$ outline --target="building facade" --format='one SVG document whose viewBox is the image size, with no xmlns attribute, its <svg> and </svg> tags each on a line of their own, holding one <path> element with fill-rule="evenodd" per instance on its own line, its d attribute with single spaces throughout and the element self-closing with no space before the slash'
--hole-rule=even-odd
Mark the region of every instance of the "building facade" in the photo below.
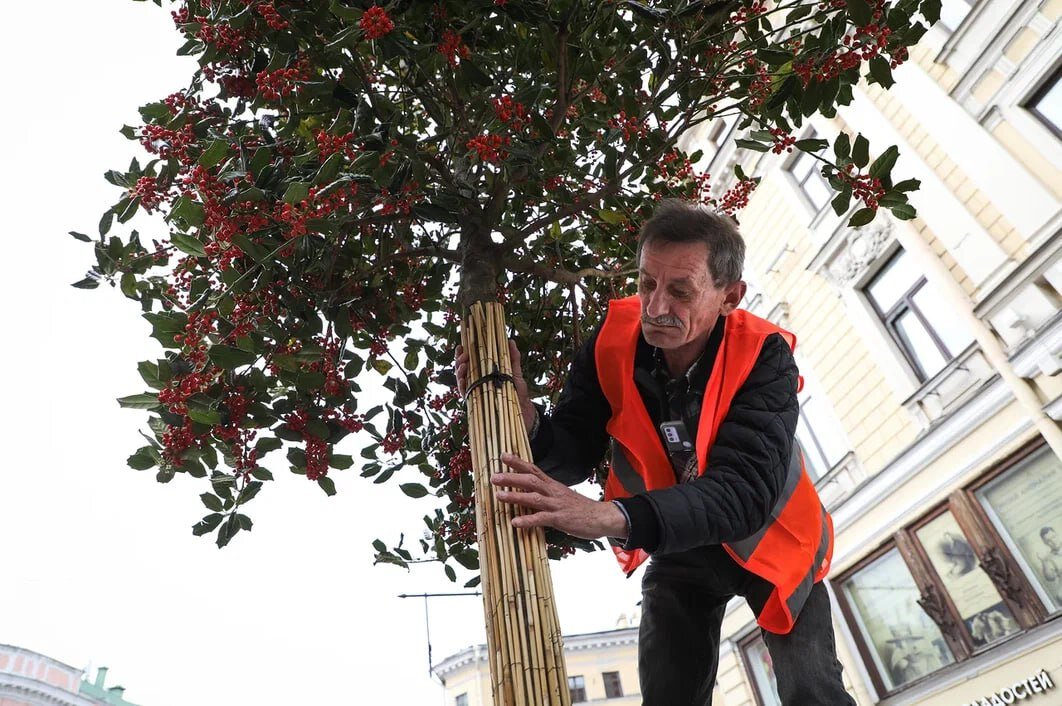
<svg viewBox="0 0 1062 706">
<path fill-rule="evenodd" d="M 22 648 L 0 644 L 0 706 L 137 706 L 124 699 L 124 688 L 120 686 L 106 687 L 107 667 L 98 668 L 94 681 L 88 681 L 85 671 L 70 666 L 49 657 Z"/>
<path fill-rule="evenodd" d="M 828 582 L 847 685 L 860 705 L 1062 704 L 1062 378 L 1062 72 L 1062 0 L 953 0 L 944 2 L 943 20 L 927 33 L 888 91 L 863 84 L 833 118 L 814 116 L 794 134 L 799 138 L 863 134 L 878 151 L 897 144 L 902 155 L 892 172 L 897 179 L 918 178 L 922 186 L 911 196 L 919 217 L 900 222 L 883 210 L 869 226 L 853 229 L 830 205 L 831 193 L 811 155 L 736 152 L 734 142 L 743 132 L 733 121 L 708 122 L 684 137 L 686 150 L 705 150 L 701 167 L 715 176 L 732 173 L 735 165 L 762 179 L 739 219 L 748 246 L 746 307 L 798 335 L 797 358 L 804 380 L 797 438 L 835 523 L 836 549 Z M 746 604 L 734 601 L 727 612 L 715 703 L 725 706 L 778 705 L 768 656 Z"/>
<path fill-rule="evenodd" d="M 821 495 L 834 519 L 837 543 L 828 582 L 847 687 L 860 705 L 976 706 L 1015 703 L 1062 705 L 1062 319 L 1062 0 L 945 0 L 942 19 L 912 52 L 889 91 L 863 84 L 832 119 L 813 115 L 795 135 L 798 139 L 862 134 L 876 150 L 899 146 L 896 179 L 917 178 L 922 184 L 911 198 L 919 217 L 901 222 L 883 210 L 870 226 L 847 228 L 850 213 L 836 214 L 816 159 L 802 153 L 737 152 L 734 142 L 743 132 L 733 119 L 706 123 L 682 137 L 687 152 L 704 151 L 699 167 L 715 176 L 720 194 L 735 166 L 762 179 L 739 218 L 748 247 L 745 307 L 795 333 L 803 384 L 797 437 Z M 733 600 L 724 621 L 715 706 L 778 706 L 771 664 L 749 607 Z M 636 688 L 635 629 L 567 638 L 571 684 L 590 701 L 603 698 L 602 673 L 617 672 L 632 695 Z M 437 671 L 447 684 L 447 704 L 470 706 L 489 703 L 485 660 L 472 649 L 447 660 Z M 575 645 L 588 645 L 584 664 Z"/>
<path fill-rule="evenodd" d="M 606 703 L 610 706 L 636 706 L 641 704 L 637 670 L 637 621 L 632 625 L 626 625 L 613 630 L 564 636 L 564 648 L 569 690 L 573 703 Z M 490 673 L 487 658 L 486 645 L 476 645 L 448 657 L 432 669 L 444 686 L 444 703 L 448 706 L 492 706 Z"/>
</svg>

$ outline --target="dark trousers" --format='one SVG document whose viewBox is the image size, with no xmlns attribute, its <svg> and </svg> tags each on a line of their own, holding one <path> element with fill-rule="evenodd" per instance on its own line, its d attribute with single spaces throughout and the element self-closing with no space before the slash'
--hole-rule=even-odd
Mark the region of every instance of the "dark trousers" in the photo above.
<svg viewBox="0 0 1062 706">
<path fill-rule="evenodd" d="M 763 605 L 772 588 L 767 582 L 741 568 L 720 546 L 709 546 L 652 559 L 641 584 L 643 595 L 639 640 L 639 667 L 643 706 L 710 706 L 718 665 L 721 624 L 728 601 L 735 596 L 745 597 L 755 612 Z M 782 636 L 761 630 L 771 657 L 783 706 L 855 706 L 855 702 L 842 686 L 841 665 L 837 659 L 829 598 L 825 587 L 819 582 L 814 587 L 791 632 Z"/>
</svg>

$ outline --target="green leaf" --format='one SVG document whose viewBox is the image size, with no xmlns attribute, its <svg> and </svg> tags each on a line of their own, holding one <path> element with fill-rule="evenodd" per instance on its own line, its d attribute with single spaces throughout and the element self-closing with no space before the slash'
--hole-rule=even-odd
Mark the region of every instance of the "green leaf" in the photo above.
<svg viewBox="0 0 1062 706">
<path fill-rule="evenodd" d="M 284 202 L 290 204 L 295 204 L 303 201 L 308 198 L 310 184 L 303 182 L 291 182 L 288 186 L 283 197 Z"/>
<path fill-rule="evenodd" d="M 770 145 L 747 139 L 737 139 L 735 142 L 736 146 L 747 149 L 759 152 L 766 152 L 771 149 Z"/>
<path fill-rule="evenodd" d="M 127 462 L 128 465 L 135 470 L 147 470 L 157 465 L 156 461 L 150 454 L 139 452 L 128 457 Z"/>
<path fill-rule="evenodd" d="M 203 245 L 197 238 L 179 233 L 173 233 L 170 237 L 173 244 L 176 248 L 189 255 L 200 257 L 207 255 Z"/>
<path fill-rule="evenodd" d="M 867 224 L 874 220 L 876 213 L 876 209 L 866 208 L 862 208 L 853 214 L 848 223 L 849 227 L 859 227 Z"/>
<path fill-rule="evenodd" d="M 241 491 L 236 500 L 236 505 L 242 505 L 254 498 L 261 489 L 263 485 L 261 481 L 250 481 Z"/>
<path fill-rule="evenodd" d="M 942 0 L 923 0 L 920 5 L 919 9 L 922 15 L 930 25 L 937 23 L 940 19 L 942 8 Z"/>
<path fill-rule="evenodd" d="M 337 493 L 335 485 L 333 480 L 327 476 L 322 476 L 317 479 L 317 483 L 328 496 L 333 496 Z"/>
<path fill-rule="evenodd" d="M 869 162 L 869 142 L 862 134 L 858 134 L 853 145 L 852 156 L 853 163 L 862 170 Z"/>
<path fill-rule="evenodd" d="M 187 400 L 187 416 L 194 421 L 204 424 L 211 425 L 219 424 L 221 421 L 220 413 L 213 407 L 215 401 L 200 395 L 195 395 Z"/>
<path fill-rule="evenodd" d="M 258 358 L 257 354 L 226 345 L 217 344 L 211 347 L 209 351 L 209 359 L 223 369 L 230 370 L 252 363 Z"/>
<path fill-rule="evenodd" d="M 834 153 L 838 162 L 843 162 L 849 158 L 851 149 L 851 141 L 848 134 L 842 132 L 839 135 L 834 144 Z"/>
<path fill-rule="evenodd" d="M 824 139 L 803 139 L 795 142 L 794 146 L 801 151 L 811 154 L 816 154 L 828 146 L 828 141 Z"/>
<path fill-rule="evenodd" d="M 117 400 L 120 406 L 124 408 L 155 410 L 161 408 L 157 395 L 152 393 L 142 393 L 119 398 Z"/>
<path fill-rule="evenodd" d="M 377 359 L 372 362 L 372 366 L 376 371 L 382 375 L 386 375 L 388 371 L 392 370 L 393 365 L 389 362 L 381 359 Z"/>
<path fill-rule="evenodd" d="M 229 145 L 228 141 L 219 139 L 212 142 L 202 153 L 199 158 L 198 164 L 208 169 L 215 166 L 225 158 L 229 150 Z"/>
<path fill-rule="evenodd" d="M 91 242 L 91 238 L 89 236 L 79 232 L 74 231 L 70 231 L 69 234 L 79 241 L 86 242 Z"/>
<path fill-rule="evenodd" d="M 268 470 L 264 468 L 260 467 L 256 467 L 251 471 L 251 475 L 258 480 L 265 481 L 274 479 L 273 474 Z"/>
<path fill-rule="evenodd" d="M 203 205 L 187 197 L 183 196 L 176 200 L 170 214 L 170 219 L 175 218 L 181 220 L 189 227 L 199 227 L 205 222 L 205 213 Z"/>
<path fill-rule="evenodd" d="M 864 0 L 847 0 L 848 13 L 851 18 L 854 25 L 861 27 L 870 24 L 873 18 L 873 13 L 869 4 Z"/>
<path fill-rule="evenodd" d="M 419 363 L 419 356 L 416 349 L 412 349 L 407 352 L 402 365 L 409 371 L 415 371 Z"/>
<path fill-rule="evenodd" d="M 794 59 L 793 54 L 789 52 L 766 48 L 763 48 L 756 51 L 756 56 L 765 63 L 772 66 L 781 66 Z"/>
<path fill-rule="evenodd" d="M 99 285 L 99 279 L 91 276 L 75 282 L 70 286 L 81 289 L 96 289 Z"/>
<path fill-rule="evenodd" d="M 329 463 L 330 467 L 340 470 L 344 470 L 348 469 L 353 465 L 354 461 L 353 457 L 349 455 L 339 454 L 333 454 L 330 458 Z"/>
<path fill-rule="evenodd" d="M 235 515 L 229 515 L 227 519 L 219 531 L 216 543 L 219 548 L 226 546 L 229 542 L 239 531 L 240 527 L 236 519 Z"/>
<path fill-rule="evenodd" d="M 907 203 L 891 206 L 889 209 L 896 218 L 900 220 L 911 220 L 917 216 L 917 211 L 913 206 Z"/>
<path fill-rule="evenodd" d="M 602 209 L 597 213 L 600 219 L 611 225 L 619 225 L 624 223 L 627 221 L 627 217 L 623 214 L 617 211 L 608 209 Z"/>
<path fill-rule="evenodd" d="M 338 173 L 346 156 L 341 152 L 335 152 L 328 157 L 322 164 L 313 180 L 313 184 L 319 186 L 327 183 L 333 180 Z"/>
<path fill-rule="evenodd" d="M 889 62 L 881 56 L 875 56 L 869 60 L 869 71 L 875 82 L 887 89 L 891 87 L 895 82 L 893 78 Z"/>
<path fill-rule="evenodd" d="M 903 192 L 908 192 L 918 190 L 920 187 L 920 180 L 916 179 L 907 179 L 896 184 L 893 188 L 894 191 Z"/>
<path fill-rule="evenodd" d="M 220 524 L 224 517 L 223 514 L 213 513 L 206 516 L 193 526 L 193 535 L 197 536 L 201 536 L 214 530 Z"/>
<path fill-rule="evenodd" d="M 266 437 L 256 440 L 255 449 L 259 455 L 263 455 L 272 451 L 282 449 L 283 443 L 280 439 L 273 437 Z"/>
<path fill-rule="evenodd" d="M 899 149 L 895 146 L 890 146 L 887 150 L 880 155 L 871 165 L 868 173 L 873 177 L 881 179 L 889 175 L 893 166 L 894 166 L 899 154 Z"/>
<path fill-rule="evenodd" d="M 447 563 L 444 567 L 444 572 L 451 582 L 456 582 L 457 578 L 456 573 L 452 566 Z"/>
<path fill-rule="evenodd" d="M 200 498 L 204 505 L 210 510 L 214 512 L 222 512 L 223 506 L 221 499 L 212 493 L 202 493 Z"/>
<path fill-rule="evenodd" d="M 831 202 L 832 207 L 837 215 L 840 216 L 847 212 L 850 205 L 850 201 L 852 196 L 852 190 L 850 186 L 836 195 Z"/>
<path fill-rule="evenodd" d="M 136 276 L 131 272 L 125 272 L 120 279 L 120 289 L 127 298 L 138 299 L 136 288 Z"/>
<path fill-rule="evenodd" d="M 428 495 L 428 490 L 418 483 L 406 483 L 400 485 L 400 489 L 408 496 L 412 498 L 420 498 Z"/>
</svg>

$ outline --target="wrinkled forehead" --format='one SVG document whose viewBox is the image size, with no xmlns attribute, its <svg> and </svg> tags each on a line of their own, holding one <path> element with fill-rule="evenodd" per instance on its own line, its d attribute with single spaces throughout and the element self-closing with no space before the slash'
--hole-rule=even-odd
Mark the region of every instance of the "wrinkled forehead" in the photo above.
<svg viewBox="0 0 1062 706">
<path fill-rule="evenodd" d="M 687 281 L 692 284 L 701 284 L 706 280 L 711 281 L 708 264 L 708 247 L 702 243 L 661 243 L 651 242 L 642 248 L 639 261 L 639 277 L 648 277 L 661 282 L 678 284 Z"/>
</svg>

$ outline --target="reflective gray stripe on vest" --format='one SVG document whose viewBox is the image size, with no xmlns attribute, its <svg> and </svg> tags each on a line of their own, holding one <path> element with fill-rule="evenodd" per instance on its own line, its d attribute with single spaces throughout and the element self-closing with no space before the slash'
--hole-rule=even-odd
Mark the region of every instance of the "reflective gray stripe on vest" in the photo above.
<svg viewBox="0 0 1062 706">
<path fill-rule="evenodd" d="M 791 596 L 786 600 L 791 616 L 795 620 L 807 599 L 813 586 L 816 574 L 825 558 L 829 546 L 830 538 L 829 526 L 824 506 L 821 510 L 821 530 L 820 543 L 811 567 Z"/>
<path fill-rule="evenodd" d="M 646 488 L 644 480 L 627 458 L 621 445 L 612 438 L 611 442 L 612 472 L 625 490 L 631 496 L 646 492 Z"/>
<path fill-rule="evenodd" d="M 728 547 L 733 551 L 744 561 L 748 561 L 758 545 L 770 527 L 777 519 L 793 494 L 802 474 L 801 460 L 798 445 L 794 443 L 783 489 L 772 509 L 765 525 L 754 534 L 744 539 L 727 543 Z"/>
</svg>

